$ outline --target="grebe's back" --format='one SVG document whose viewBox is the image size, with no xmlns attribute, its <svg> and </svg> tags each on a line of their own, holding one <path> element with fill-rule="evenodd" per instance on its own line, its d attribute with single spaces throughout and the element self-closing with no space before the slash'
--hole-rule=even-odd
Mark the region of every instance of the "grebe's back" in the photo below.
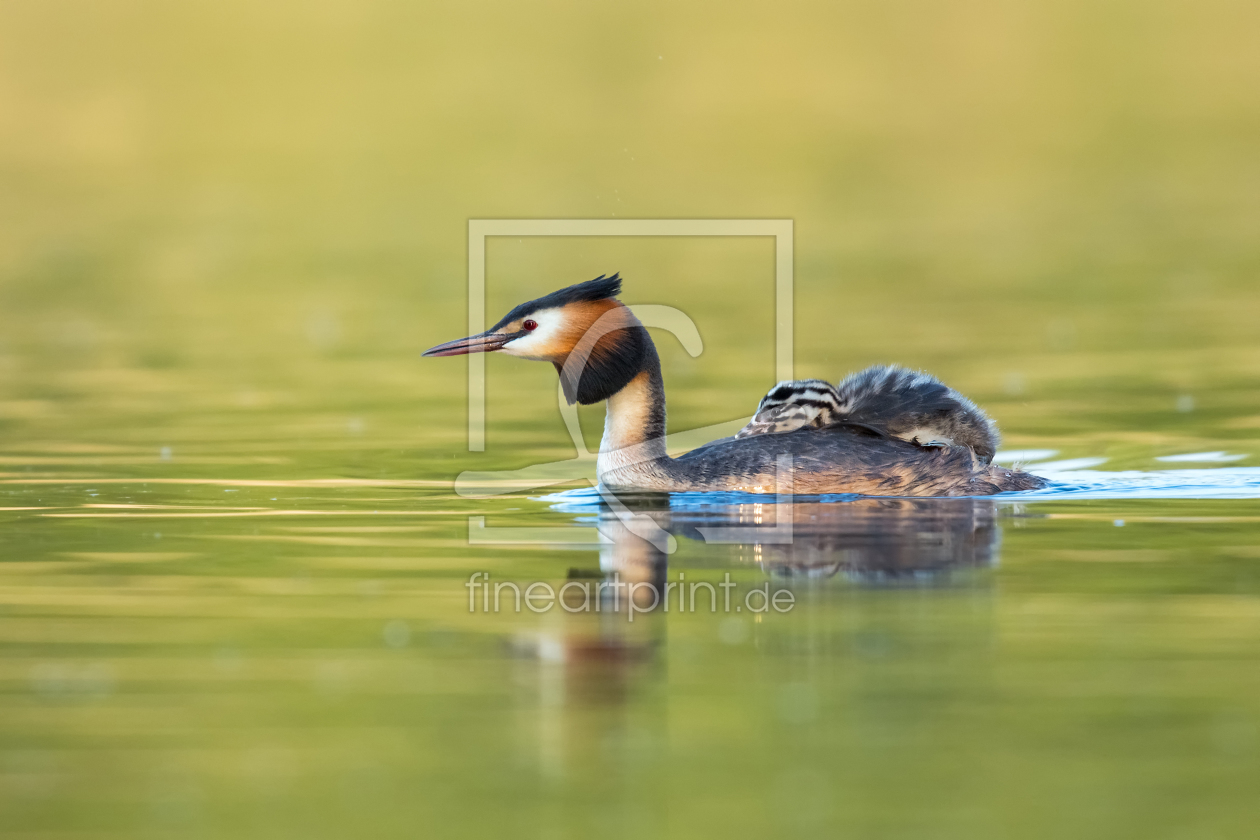
<svg viewBox="0 0 1260 840">
<path fill-rule="evenodd" d="M 651 476 L 636 476 L 633 469 L 605 475 L 602 480 L 611 487 L 657 485 L 649 489 L 723 491 L 763 493 L 781 492 L 801 494 L 849 493 L 878 496 L 968 496 L 1037 489 L 1045 485 L 1044 480 L 1021 471 L 978 463 L 970 449 L 962 446 L 923 447 L 900 439 L 880 436 L 861 427 L 840 425 L 819 429 L 801 429 L 791 432 L 721 439 L 672 459 L 671 470 Z"/>
</svg>

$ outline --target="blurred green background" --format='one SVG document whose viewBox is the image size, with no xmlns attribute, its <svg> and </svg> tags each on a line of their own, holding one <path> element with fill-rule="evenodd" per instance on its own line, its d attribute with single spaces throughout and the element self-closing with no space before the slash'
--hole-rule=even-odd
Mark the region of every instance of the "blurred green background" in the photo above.
<svg viewBox="0 0 1260 840">
<path fill-rule="evenodd" d="M 797 375 L 835 379 L 865 363 L 896 362 L 935 371 L 995 415 L 1010 447 L 1109 459 L 1102 468 L 1159 469 L 1161 455 L 1226 450 L 1254 467 L 1260 454 L 1260 5 L 1213 0 L 1064 2 L 496 3 L 0 0 L 0 833 L 6 837 L 623 836 L 1119 837 L 1251 837 L 1260 767 L 1258 525 L 1253 501 L 1044 502 L 1006 510 L 1000 565 L 939 586 L 873 589 L 839 577 L 802 590 L 799 610 L 764 624 L 676 614 L 609 628 L 582 616 L 469 616 L 462 584 L 474 569 L 525 582 L 597 574 L 594 553 L 469 545 L 468 515 L 498 527 L 571 523 L 525 493 L 479 502 L 450 493 L 457 472 L 572 457 L 550 366 L 490 357 L 486 452 L 465 452 L 465 362 L 418 355 L 465 332 L 468 218 L 793 218 Z M 695 360 L 660 335 L 673 432 L 748 415 L 773 380 L 772 245 L 767 239 L 494 239 L 487 248 L 488 318 L 557 287 L 620 270 L 627 302 L 675 305 L 694 318 L 706 345 Z M 672 569 L 762 581 L 762 568 L 684 540 Z M 522 636 L 538 649 L 614 650 L 614 663 L 562 663 L 519 651 Z M 602 408 L 582 414 L 593 446 Z"/>
<path fill-rule="evenodd" d="M 835 378 L 861 364 L 890 360 L 931 369 L 991 409 L 1015 445 L 1039 443 L 1132 459 L 1193 438 L 1233 444 L 1260 427 L 1257 248 L 1260 225 L 1260 10 L 1245 2 L 657 4 L 4 2 L 0 5 L 0 410 L 7 446 L 53 439 L 188 453 L 206 445 L 205 423 L 277 449 L 344 442 L 348 423 L 393 456 L 319 467 L 413 476 L 426 465 L 396 451 L 419 435 L 463 441 L 463 361 L 418 361 L 420 350 L 463 333 L 467 218 L 630 217 L 794 218 L 798 374 Z M 680 305 L 697 321 L 708 346 L 695 362 L 665 343 L 672 430 L 748 414 L 773 377 L 765 297 L 773 268 L 769 241 L 491 241 L 488 317 L 541 292 L 614 270 L 626 277 L 626 301 Z M 530 446 L 561 457 L 568 450 L 547 366 L 491 359 L 490 444 L 495 465 Z"/>
</svg>

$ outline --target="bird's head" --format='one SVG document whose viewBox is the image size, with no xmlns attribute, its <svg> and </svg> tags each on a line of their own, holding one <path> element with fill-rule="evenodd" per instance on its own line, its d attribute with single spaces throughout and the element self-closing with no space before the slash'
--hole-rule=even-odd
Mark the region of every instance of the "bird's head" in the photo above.
<svg viewBox="0 0 1260 840">
<path fill-rule="evenodd" d="M 654 358 L 646 331 L 628 308 L 615 298 L 621 287 L 621 279 L 615 274 L 571 286 L 515 307 L 494 326 L 483 333 L 441 344 L 424 352 L 427 357 L 451 356 L 483 352 L 499 352 L 527 359 L 552 362 L 560 375 L 565 395 L 570 403 L 589 404 L 603 400 L 620 390 Z"/>
</svg>

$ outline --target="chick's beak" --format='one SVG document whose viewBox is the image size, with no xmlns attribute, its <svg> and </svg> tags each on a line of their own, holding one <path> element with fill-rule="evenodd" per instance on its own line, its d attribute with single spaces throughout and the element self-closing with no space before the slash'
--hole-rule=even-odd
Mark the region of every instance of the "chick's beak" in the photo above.
<svg viewBox="0 0 1260 840">
<path fill-rule="evenodd" d="M 489 331 L 481 334 L 459 339 L 435 346 L 425 351 L 421 356 L 428 357 L 440 357 L 462 355 L 475 353 L 492 352 L 500 349 L 517 335 L 509 333 L 495 333 Z"/>
</svg>

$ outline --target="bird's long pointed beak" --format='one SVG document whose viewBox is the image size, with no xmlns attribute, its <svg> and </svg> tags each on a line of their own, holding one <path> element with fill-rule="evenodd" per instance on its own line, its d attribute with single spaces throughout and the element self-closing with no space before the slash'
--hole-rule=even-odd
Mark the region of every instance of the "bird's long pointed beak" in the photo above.
<svg viewBox="0 0 1260 840">
<path fill-rule="evenodd" d="M 425 351 L 422 355 L 426 357 L 438 357 L 462 355 L 477 353 L 491 352 L 501 348 L 516 336 L 512 334 L 493 333 L 489 332 L 459 339 L 435 346 Z"/>
</svg>

